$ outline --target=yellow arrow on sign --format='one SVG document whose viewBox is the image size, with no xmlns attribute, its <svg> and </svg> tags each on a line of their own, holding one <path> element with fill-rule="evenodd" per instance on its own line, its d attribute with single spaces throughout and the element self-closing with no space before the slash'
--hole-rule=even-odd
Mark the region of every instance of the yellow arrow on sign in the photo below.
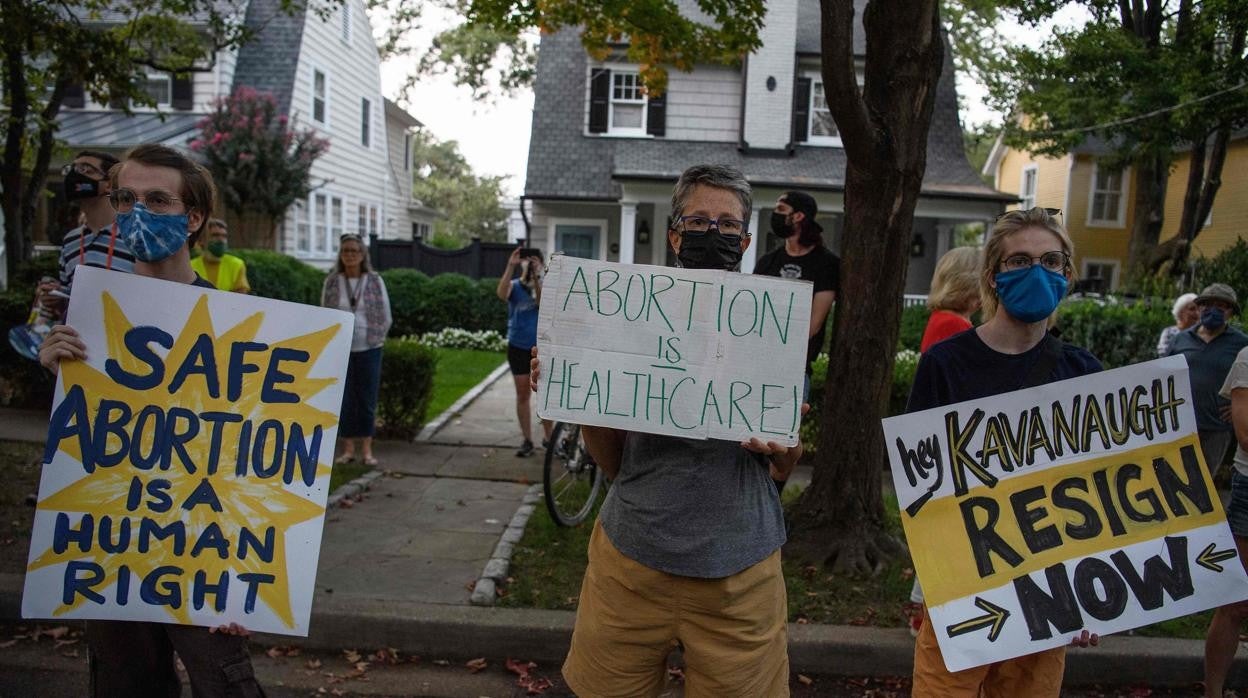
<svg viewBox="0 0 1248 698">
<path fill-rule="evenodd" d="M 986 614 L 948 626 L 946 630 L 949 637 L 954 637 L 986 628 L 991 628 L 988 634 L 988 640 L 993 643 L 998 637 L 1007 618 L 1011 615 L 1009 611 L 977 596 L 974 603 L 977 607 L 986 612 Z"/>
</svg>

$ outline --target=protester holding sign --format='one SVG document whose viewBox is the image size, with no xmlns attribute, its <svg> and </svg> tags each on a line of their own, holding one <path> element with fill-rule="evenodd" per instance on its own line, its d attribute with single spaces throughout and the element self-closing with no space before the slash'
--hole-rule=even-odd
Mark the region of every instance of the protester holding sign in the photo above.
<svg viewBox="0 0 1248 698">
<path fill-rule="evenodd" d="M 1248 336 L 1228 323 L 1240 310 L 1235 290 L 1227 284 L 1215 283 L 1205 288 L 1195 301 L 1200 314 L 1200 324 L 1176 335 L 1171 343 L 1170 355 L 1184 355 L 1188 364 L 1202 450 L 1206 464 L 1215 475 L 1222 464 L 1233 440 L 1229 401 L 1219 394 L 1236 356 L 1248 343 Z"/>
<path fill-rule="evenodd" d="M 666 675 L 665 657 L 678 642 L 683 645 L 687 694 L 725 696 L 788 696 L 786 593 L 780 565 L 780 548 L 786 537 L 781 503 L 770 478 L 786 479 L 802 453 L 800 442 L 790 448 L 754 437 L 744 442 L 710 439 L 699 440 L 605 427 L 583 426 L 582 435 L 598 466 L 614 480 L 589 543 L 589 563 L 582 587 L 571 649 L 562 670 L 569 685 L 578 695 L 656 696 Z M 674 190 L 668 240 L 682 268 L 736 270 L 750 239 L 745 222 L 751 210 L 750 185 L 736 169 L 704 164 L 684 171 Z M 538 390 L 540 365 L 535 348 L 531 365 L 531 381 Z"/>
<path fill-rule="evenodd" d="M 85 623 L 91 674 L 91 695 L 99 697 L 177 695 L 182 690 L 172 654 L 176 651 L 186 669 L 196 697 L 257 696 L 264 694 L 255 678 L 244 636 L 247 631 L 236 624 L 213 628 L 150 622 L 92 620 Z M 131 250 L 135 256 L 134 272 L 139 275 L 209 288 L 213 287 L 191 269 L 188 243 L 193 244 L 212 212 L 216 192 L 210 173 L 175 150 L 161 145 L 140 145 L 129 152 L 121 165 L 110 172 L 110 201 L 117 212 L 117 240 Z M 54 328 L 40 350 L 40 362 L 55 373 L 62 362 L 85 360 L 87 348 L 73 328 L 60 324 Z"/>
<path fill-rule="evenodd" d="M 915 412 L 998 394 L 1101 371 L 1101 363 L 1086 350 L 1066 344 L 1047 332 L 1047 321 L 1065 295 L 1072 273 L 1073 244 L 1062 225 L 1042 207 L 1023 211 L 1011 211 L 998 218 L 984 250 L 980 279 L 984 311 L 989 320 L 973 331 L 964 332 L 930 347 L 921 357 L 906 412 Z M 954 672 L 948 671 L 929 615 L 924 618 L 915 649 L 913 695 L 920 698 L 928 696 L 1059 696 L 1064 669 L 1064 646 L 1013 659 Z M 1085 632 L 1076 642 L 1096 644 L 1098 638 Z"/>
<path fill-rule="evenodd" d="M 1233 464 L 1231 496 L 1225 512 L 1239 555 L 1240 564 L 1244 564 L 1248 550 L 1248 348 L 1240 350 L 1220 391 L 1220 396 L 1231 401 L 1232 420 L 1237 444 Z M 1209 698 L 1222 698 L 1224 682 L 1238 648 L 1241 628 L 1248 619 L 1248 600 L 1216 608 L 1207 633 L 1205 649 L 1205 696 Z"/>
</svg>

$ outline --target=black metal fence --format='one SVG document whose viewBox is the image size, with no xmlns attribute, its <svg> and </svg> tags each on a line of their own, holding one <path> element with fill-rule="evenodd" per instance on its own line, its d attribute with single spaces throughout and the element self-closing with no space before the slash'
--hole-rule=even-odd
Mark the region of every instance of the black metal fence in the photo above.
<svg viewBox="0 0 1248 698">
<path fill-rule="evenodd" d="M 397 268 L 412 268 L 431 276 L 447 273 L 457 273 L 475 279 L 500 277 L 505 270 L 509 256 L 515 248 L 514 244 L 506 243 L 483 242 L 478 238 L 473 238 L 469 245 L 458 250 L 445 250 L 427 245 L 419 238 L 412 240 L 383 240 L 375 237 L 370 240 L 370 262 L 374 269 L 381 271 Z"/>
</svg>

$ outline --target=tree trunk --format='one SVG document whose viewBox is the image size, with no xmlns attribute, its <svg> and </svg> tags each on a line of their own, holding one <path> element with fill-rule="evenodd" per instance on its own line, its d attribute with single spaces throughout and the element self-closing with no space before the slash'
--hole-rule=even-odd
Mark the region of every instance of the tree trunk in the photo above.
<svg viewBox="0 0 1248 698">
<path fill-rule="evenodd" d="M 237 212 L 231 209 L 226 211 L 225 217 L 229 230 L 231 247 L 268 250 L 278 251 L 277 224 L 273 217 L 261 212 L 251 211 Z"/>
<path fill-rule="evenodd" d="M 1169 171 L 1169 157 L 1162 154 L 1146 153 L 1135 161 L 1133 170 L 1135 177 L 1132 208 L 1134 216 L 1128 248 L 1128 279 L 1139 279 L 1147 270 L 1150 256 L 1157 246 L 1164 221 L 1165 198 Z"/>
<path fill-rule="evenodd" d="M 29 113 L 29 105 L 25 75 L 24 54 L 20 45 L 11 37 L 4 47 L 4 54 L 6 82 L 4 89 L 9 98 L 9 109 L 6 115 L 4 157 L 0 167 L 0 186 L 3 190 L 2 201 L 5 228 L 4 235 L 8 276 L 12 279 L 18 266 L 28 255 L 29 242 L 28 231 L 22 226 L 23 174 L 22 169 L 24 150 L 25 123 Z M 5 14 L 12 9 L 6 6 Z"/>
<path fill-rule="evenodd" d="M 938 80 L 944 64 L 944 44 L 935 0 L 873 0 L 866 8 L 867 53 L 863 94 L 858 93 L 852 54 L 853 0 L 823 0 L 823 67 L 825 88 L 846 148 L 846 225 L 842 248 L 842 285 L 833 324 L 833 340 L 825 390 L 824 419 L 812 482 L 795 507 L 787 553 L 831 566 L 836 571 L 873 572 L 903 548 L 885 529 L 881 483 L 883 465 L 887 460 L 881 424 L 888 403 L 914 214 L 926 165 L 926 145 Z"/>
</svg>

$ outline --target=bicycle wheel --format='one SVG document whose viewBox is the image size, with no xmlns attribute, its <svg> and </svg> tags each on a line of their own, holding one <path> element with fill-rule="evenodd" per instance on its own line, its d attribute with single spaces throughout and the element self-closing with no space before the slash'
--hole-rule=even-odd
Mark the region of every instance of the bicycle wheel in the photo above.
<svg viewBox="0 0 1248 698">
<path fill-rule="evenodd" d="M 546 505 L 551 516 L 558 526 L 574 526 L 585 520 L 593 509 L 602 487 L 602 473 L 588 453 L 580 436 L 580 425 L 556 423 L 553 428 L 545 456 L 544 475 L 544 491 Z"/>
</svg>

